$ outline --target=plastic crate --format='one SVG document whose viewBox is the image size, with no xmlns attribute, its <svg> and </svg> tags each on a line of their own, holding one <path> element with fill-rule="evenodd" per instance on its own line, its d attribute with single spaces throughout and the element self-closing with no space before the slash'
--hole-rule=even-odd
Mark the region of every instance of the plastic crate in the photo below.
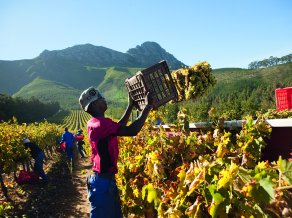
<svg viewBox="0 0 292 218">
<path fill-rule="evenodd" d="M 278 111 L 281 111 L 287 109 L 292 109 L 292 87 L 289 87 L 285 88 L 280 88 L 275 90 L 276 102 L 276 106 Z"/>
<path fill-rule="evenodd" d="M 129 93 L 132 98 L 136 104 L 136 108 L 140 111 L 142 111 L 146 105 L 145 106 L 145 101 L 146 93 L 149 92 L 153 93 L 154 101 L 154 109 L 156 109 L 160 106 L 170 101 L 170 100 L 177 99 L 177 91 L 174 84 L 166 61 L 162 61 L 141 71 L 138 71 L 133 77 L 126 79 L 125 83 Z"/>
</svg>

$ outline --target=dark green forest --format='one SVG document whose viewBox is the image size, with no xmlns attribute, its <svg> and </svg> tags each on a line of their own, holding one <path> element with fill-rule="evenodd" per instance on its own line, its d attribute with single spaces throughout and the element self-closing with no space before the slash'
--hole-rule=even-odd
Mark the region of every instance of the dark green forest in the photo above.
<svg viewBox="0 0 292 218">
<path fill-rule="evenodd" d="M 16 98 L 12 98 L 12 97 L 4 94 L 0 94 L 0 120 L 2 121 L 6 121 L 10 120 L 14 117 L 21 123 L 28 123 L 40 121 L 47 118 L 51 117 L 58 112 L 60 108 L 59 103 L 55 102 L 49 103 L 43 103 L 41 102 L 37 99 L 33 97 L 29 99 Z"/>
</svg>

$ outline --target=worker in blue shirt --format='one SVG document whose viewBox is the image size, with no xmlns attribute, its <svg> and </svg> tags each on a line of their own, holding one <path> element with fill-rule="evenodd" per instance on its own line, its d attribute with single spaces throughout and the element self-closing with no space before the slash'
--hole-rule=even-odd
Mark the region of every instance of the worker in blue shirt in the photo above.
<svg viewBox="0 0 292 218">
<path fill-rule="evenodd" d="M 66 126 L 65 131 L 62 135 L 62 139 L 60 143 L 61 145 L 64 141 L 66 144 L 66 148 L 65 150 L 67 154 L 68 160 L 71 165 L 72 168 L 73 166 L 73 156 L 74 140 L 74 135 L 70 132 L 68 130 L 68 126 L 67 128 Z"/>
</svg>

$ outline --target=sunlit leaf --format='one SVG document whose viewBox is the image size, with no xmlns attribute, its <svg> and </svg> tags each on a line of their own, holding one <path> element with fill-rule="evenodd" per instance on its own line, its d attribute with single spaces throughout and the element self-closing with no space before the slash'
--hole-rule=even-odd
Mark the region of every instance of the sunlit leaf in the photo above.
<svg viewBox="0 0 292 218">
<path fill-rule="evenodd" d="M 289 184 L 287 185 L 292 185 L 292 161 L 283 160 L 281 156 L 280 156 L 278 161 L 277 162 L 278 167 L 282 174 L 283 179 Z"/>
<path fill-rule="evenodd" d="M 270 198 L 270 199 L 274 199 L 275 194 L 274 187 L 273 188 L 274 184 L 271 179 L 269 175 L 267 178 L 264 178 L 259 181 L 260 186 L 267 192 Z"/>
<path fill-rule="evenodd" d="M 201 183 L 205 181 L 205 168 L 203 168 L 203 169 L 196 177 L 190 185 L 189 190 L 187 194 L 188 195 L 192 194 L 192 193 Z"/>
</svg>

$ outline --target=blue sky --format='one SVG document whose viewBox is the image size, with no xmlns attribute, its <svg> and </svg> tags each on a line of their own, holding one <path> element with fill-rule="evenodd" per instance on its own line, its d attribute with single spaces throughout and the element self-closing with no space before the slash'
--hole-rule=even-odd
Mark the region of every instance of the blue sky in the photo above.
<svg viewBox="0 0 292 218">
<path fill-rule="evenodd" d="M 250 62 L 274 56 L 279 57 L 292 53 L 292 0 L 286 0 L 142 0 L 49 0 L 45 1 L 37 0 L 0 0 L 0 60 L 11 60 L 30 59 L 36 57 L 44 50 L 59 50 L 79 44 L 89 43 L 98 46 L 103 46 L 117 51 L 124 52 L 146 41 L 155 41 L 163 48 L 185 64 L 191 65 L 201 61 L 208 61 L 213 68 L 232 67 L 238 67 L 247 68 Z"/>
</svg>

